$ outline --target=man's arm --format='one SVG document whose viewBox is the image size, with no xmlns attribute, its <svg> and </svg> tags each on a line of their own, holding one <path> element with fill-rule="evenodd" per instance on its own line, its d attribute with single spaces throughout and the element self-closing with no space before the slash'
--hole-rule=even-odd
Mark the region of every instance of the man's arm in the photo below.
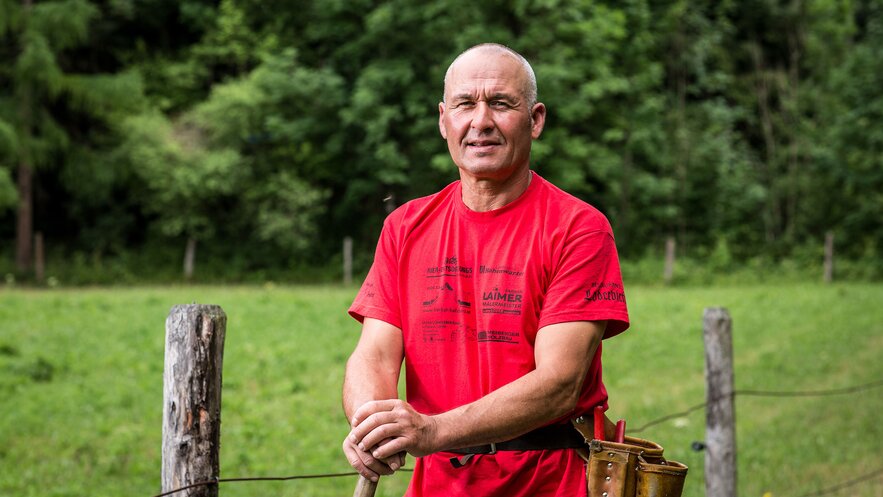
<svg viewBox="0 0 883 497">
<path fill-rule="evenodd" d="M 348 421 L 352 422 L 354 413 L 367 402 L 388 399 L 396 399 L 398 395 L 397 386 L 404 353 L 403 348 L 402 333 L 400 329 L 386 322 L 365 317 L 359 342 L 347 363 L 343 388 L 343 405 Z M 343 442 L 343 449 L 351 465 L 367 478 L 375 480 L 380 474 L 390 474 L 404 464 L 404 457 L 393 453 L 388 456 L 375 459 L 369 452 L 359 449 L 348 436 Z"/>
<path fill-rule="evenodd" d="M 474 402 L 434 416 L 421 415 L 405 402 L 398 400 L 382 400 L 365 403 L 350 416 L 354 427 L 348 439 L 362 450 L 372 451 L 374 456 L 381 459 L 402 451 L 420 456 L 443 450 L 505 441 L 516 437 L 562 416 L 573 410 L 578 401 L 583 382 L 605 330 L 606 321 L 595 322 L 581 321 L 550 325 L 539 330 L 535 344 L 535 370 Z"/>
</svg>

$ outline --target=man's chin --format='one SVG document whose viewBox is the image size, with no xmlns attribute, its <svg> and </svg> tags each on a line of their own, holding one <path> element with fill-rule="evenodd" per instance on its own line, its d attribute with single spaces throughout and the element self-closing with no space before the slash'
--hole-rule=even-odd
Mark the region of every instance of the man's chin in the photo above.
<svg viewBox="0 0 883 497">
<path fill-rule="evenodd" d="M 480 178 L 504 178 L 512 174 L 515 169 L 508 164 L 502 164 L 498 162 L 479 162 L 468 163 L 458 166 L 461 172 L 473 177 Z"/>
</svg>

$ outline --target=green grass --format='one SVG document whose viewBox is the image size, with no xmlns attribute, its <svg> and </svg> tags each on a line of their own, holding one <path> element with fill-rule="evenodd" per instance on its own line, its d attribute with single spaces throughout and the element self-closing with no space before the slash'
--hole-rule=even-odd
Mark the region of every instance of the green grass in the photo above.
<svg viewBox="0 0 883 497">
<path fill-rule="evenodd" d="M 344 472 L 350 470 L 338 447 L 348 428 L 340 410 L 339 392 L 345 360 L 358 338 L 358 326 L 344 312 L 356 290 L 337 287 L 184 287 L 28 290 L 0 290 L 0 496 L 151 496 L 159 492 L 164 321 L 172 305 L 195 302 L 221 304 L 228 316 L 224 369 L 221 477 L 230 477 Z M 770 390 L 810 390 L 839 388 L 883 379 L 883 285 L 839 284 L 835 285 L 761 285 L 714 288 L 630 287 L 631 331 L 604 344 L 605 379 L 611 396 L 611 418 L 625 417 L 632 428 L 705 401 L 701 320 L 703 307 L 723 305 L 733 314 L 737 389 Z M 736 402 L 740 496 L 801 496 L 883 467 L 879 447 L 883 434 L 878 418 L 883 409 L 883 388 L 850 396 L 785 398 L 739 397 Z M 690 443 L 704 438 L 704 412 L 698 412 L 654 426 L 637 435 L 663 443 L 667 456 L 690 466 L 685 496 L 704 496 L 703 472 L 704 454 L 691 451 Z M 224 484 L 222 496 L 350 496 L 356 478 L 335 479 Z M 400 495 L 407 484 L 408 473 L 383 479 L 377 496 Z M 840 495 L 880 496 L 881 478 L 841 491 Z"/>
</svg>

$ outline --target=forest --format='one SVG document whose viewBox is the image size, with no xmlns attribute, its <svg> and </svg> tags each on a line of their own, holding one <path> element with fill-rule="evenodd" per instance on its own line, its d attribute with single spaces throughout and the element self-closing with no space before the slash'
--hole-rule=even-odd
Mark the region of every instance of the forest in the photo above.
<svg viewBox="0 0 883 497">
<path fill-rule="evenodd" d="M 545 132 L 533 146 L 532 168 L 556 185 L 598 207 L 611 220 L 623 261 L 661 260 L 666 239 L 676 239 L 678 257 L 725 272 L 735 267 L 772 268 L 782 264 L 820 266 L 825 235 L 831 232 L 846 277 L 871 280 L 883 279 L 883 2 L 876 0 L 522 0 L 473 2 L 461 0 L 183 0 L 0 0 L 0 273 L 9 282 L 35 280 L 35 259 L 45 251 L 46 273 L 66 283 L 171 282 L 181 279 L 185 253 L 195 260 L 197 281 L 311 281 L 338 278 L 343 238 L 354 239 L 357 271 L 367 270 L 383 218 L 400 203 L 432 193 L 458 177 L 436 126 L 444 72 L 455 56 L 471 45 L 492 40 L 522 52 L 536 70 L 540 100 L 549 108 Z"/>
</svg>

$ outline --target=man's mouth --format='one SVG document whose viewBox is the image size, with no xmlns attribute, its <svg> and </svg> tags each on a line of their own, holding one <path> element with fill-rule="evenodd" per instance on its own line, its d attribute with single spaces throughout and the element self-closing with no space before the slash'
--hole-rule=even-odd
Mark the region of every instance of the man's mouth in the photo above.
<svg viewBox="0 0 883 497">
<path fill-rule="evenodd" d="M 471 148 L 477 151 L 488 151 L 492 149 L 492 148 L 501 144 L 498 140 L 474 140 L 467 142 L 467 147 Z"/>
</svg>

